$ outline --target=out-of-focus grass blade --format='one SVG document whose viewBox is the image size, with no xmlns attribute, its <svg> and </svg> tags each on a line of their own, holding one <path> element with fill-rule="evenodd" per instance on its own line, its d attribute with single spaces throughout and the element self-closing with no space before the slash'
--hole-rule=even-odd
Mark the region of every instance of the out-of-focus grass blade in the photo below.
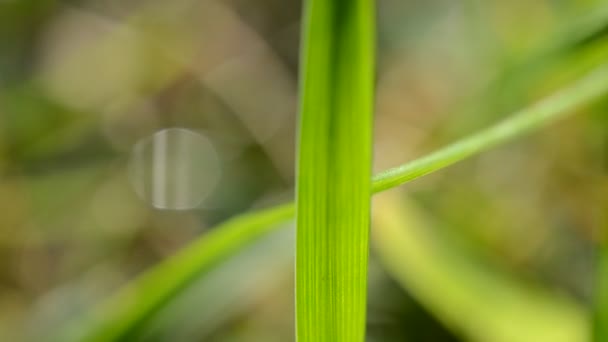
<svg viewBox="0 0 608 342">
<path fill-rule="evenodd" d="M 527 65 L 528 69 L 533 65 L 538 66 L 549 59 L 550 60 L 559 56 L 571 53 L 581 48 L 600 41 L 608 35 L 608 7 L 604 4 L 600 4 L 585 12 L 588 13 L 582 13 L 576 18 L 557 30 L 548 41 L 537 48 L 533 51 L 531 56 L 527 56 L 524 60 L 520 61 L 520 66 Z"/>
<path fill-rule="evenodd" d="M 595 284 L 596 288 L 595 301 L 595 307 L 593 331 L 593 342 L 601 342 L 608 341 L 608 247 L 606 242 L 602 242 L 597 253 L 596 281 Z"/>
<path fill-rule="evenodd" d="M 604 66 L 591 73 L 587 76 L 570 86 L 537 103 L 515 113 L 505 120 L 488 128 L 450 145 L 440 150 L 401 166 L 384 171 L 374 178 L 374 192 L 385 190 L 435 171 L 476 154 L 535 129 L 544 124 L 570 114 L 572 110 L 583 104 L 590 102 L 604 94 L 608 88 L 608 67 Z"/>
<path fill-rule="evenodd" d="M 601 204 L 603 210 L 600 217 L 599 230 L 599 244 L 597 252 L 597 256 L 595 274 L 595 305 L 593 333 L 593 342 L 603 342 L 608 341 L 608 200 Z M 608 194 L 608 181 L 602 185 L 603 193 Z M 599 198 L 608 199 L 607 195 L 605 195 Z"/>
<path fill-rule="evenodd" d="M 606 40 L 608 33 L 608 6 L 604 4 L 598 4 L 580 13 L 568 15 L 572 20 L 563 20 L 564 24 L 559 26 L 547 39 L 536 46 L 519 58 L 506 58 L 492 67 L 497 72 L 489 83 L 475 96 L 470 99 L 463 114 L 482 122 L 487 117 L 488 119 L 501 117 L 529 99 L 539 88 L 545 88 L 547 80 L 551 81 L 550 87 L 564 85 L 579 77 L 584 72 L 595 68 L 605 60 Z M 460 118 L 452 121 L 448 120 L 447 125 L 459 125 Z M 485 6 L 489 2 L 475 1 L 475 6 Z M 478 30 L 483 28 L 477 25 Z M 463 122 L 473 121 L 470 119 Z"/>
<path fill-rule="evenodd" d="M 355 342 L 364 340 L 365 323 L 371 184 L 372 125 L 375 47 L 374 42 L 374 2 L 370 0 L 307 0 L 305 8 L 306 13 L 303 40 L 299 156 L 296 205 L 296 328 L 297 340 L 303 342 Z"/>
<path fill-rule="evenodd" d="M 379 195 L 374 204 L 374 226 L 372 232 L 374 244 L 382 264 L 416 299 L 445 324 L 472 341 L 515 342 L 536 342 L 541 341 L 564 342 L 587 342 L 589 337 L 589 322 L 583 308 L 572 300 L 544 289 L 538 288 L 483 266 L 478 262 L 466 257 L 445 239 L 441 240 L 429 227 L 429 220 L 399 193 Z"/>
<path fill-rule="evenodd" d="M 93 320 L 81 327 L 80 340 L 91 341 L 115 341 L 124 340 L 145 325 L 146 321 L 199 276 L 203 275 L 214 266 L 243 247 L 276 228 L 278 224 L 291 218 L 294 212 L 293 203 L 257 212 L 240 215 L 217 227 L 176 254 L 144 274 L 108 300 L 94 315 Z M 392 188 L 443 168 L 543 126 L 568 114 L 574 114 L 577 109 L 596 100 L 608 91 L 608 69 L 601 68 L 575 83 L 529 108 L 521 111 L 500 123 L 464 139 L 458 141 L 427 156 L 386 171 L 374 177 L 373 190 L 377 192 Z"/>
<path fill-rule="evenodd" d="M 263 211 L 239 216 L 222 224 L 203 237 L 132 282 L 117 293 L 98 310 L 91 319 L 74 326 L 62 340 L 103 341 L 128 341 L 139 334 L 139 331 L 147 320 L 170 301 L 188 285 L 196 280 L 198 276 L 207 272 L 215 265 L 275 228 L 274 224 L 285 221 L 294 215 L 294 205 L 288 204 Z"/>
<path fill-rule="evenodd" d="M 241 249 L 234 257 L 228 258 L 223 265 L 212 269 L 168 304 L 158 315 L 152 319 L 136 340 L 141 341 L 192 341 L 223 340 L 212 335 L 220 328 L 230 324 L 235 318 L 245 315 L 253 309 L 259 306 L 261 298 L 268 295 L 274 285 L 286 279 L 291 273 L 293 262 L 293 251 L 295 240 L 295 232 L 291 229 L 281 229 L 267 234 L 254 243 Z M 199 303 L 197 311 L 193 315 L 193 303 Z M 282 295 L 274 293 L 276 298 Z"/>
</svg>

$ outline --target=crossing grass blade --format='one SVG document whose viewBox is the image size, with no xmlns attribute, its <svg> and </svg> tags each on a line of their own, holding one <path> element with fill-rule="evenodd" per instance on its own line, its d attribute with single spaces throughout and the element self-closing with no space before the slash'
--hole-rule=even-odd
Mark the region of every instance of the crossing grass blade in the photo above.
<svg viewBox="0 0 608 342">
<path fill-rule="evenodd" d="M 299 342 L 355 342 L 364 340 L 365 323 L 371 184 L 372 125 L 374 82 L 374 4 L 372 0 L 308 0 L 305 7 L 306 14 L 303 39 L 299 150 L 296 201 L 296 335 Z"/>
<path fill-rule="evenodd" d="M 152 316 L 199 277 L 208 272 L 212 267 L 273 230 L 275 224 L 286 221 L 294 215 L 294 205 L 289 204 L 259 212 L 238 216 L 222 224 L 170 258 L 161 263 L 124 287 L 82 322 L 78 322 L 55 340 L 60 341 L 88 341 L 95 342 L 118 341 L 130 341 L 136 338 Z"/>
<path fill-rule="evenodd" d="M 81 333 L 76 340 L 91 341 L 120 341 L 136 335 L 138 330 L 145 326 L 146 322 L 169 301 L 196 279 L 237 251 L 277 228 L 279 224 L 292 218 L 294 213 L 293 203 L 281 206 L 238 216 L 215 228 L 176 254 L 134 280 L 123 289 L 109 299 L 90 316 L 86 318 L 87 322 L 77 330 Z M 608 92 L 608 68 L 600 68 L 583 78 L 533 106 L 522 110 L 498 124 L 456 142 L 429 155 L 376 175 L 373 182 L 373 191 L 377 193 L 408 182 L 430 173 L 434 172 L 505 142 L 542 127 L 560 118 L 574 114 L 581 107 L 595 101 Z"/>
<path fill-rule="evenodd" d="M 411 162 L 388 170 L 381 173 L 374 178 L 374 191 L 377 192 L 391 188 L 438 170 L 486 150 L 504 142 L 526 133 L 546 123 L 563 117 L 572 114 L 572 110 L 583 104 L 593 101 L 605 93 L 608 86 L 608 65 L 599 68 L 574 84 L 554 94 L 548 98 L 516 113 L 507 119 L 497 124 L 450 145 L 442 149 Z"/>
</svg>

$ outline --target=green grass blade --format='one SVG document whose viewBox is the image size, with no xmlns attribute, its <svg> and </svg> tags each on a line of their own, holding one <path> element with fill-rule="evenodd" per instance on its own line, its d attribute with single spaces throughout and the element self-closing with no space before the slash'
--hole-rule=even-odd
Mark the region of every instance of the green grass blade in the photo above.
<svg viewBox="0 0 608 342">
<path fill-rule="evenodd" d="M 364 340 L 365 322 L 371 186 L 372 125 L 374 72 L 374 4 L 372 0 L 309 0 L 306 4 L 306 15 L 303 41 L 302 98 L 300 117 L 299 157 L 297 187 L 296 284 L 296 327 L 297 341 L 332 342 L 355 342 Z"/>
<path fill-rule="evenodd" d="M 584 307 L 573 300 L 548 289 L 532 285 L 493 268 L 465 253 L 450 240 L 433 229 L 434 221 L 400 193 L 396 192 L 384 194 L 374 199 L 374 225 L 372 233 L 376 254 L 384 268 L 428 310 L 453 331 L 470 341 L 515 342 L 536 342 L 540 341 L 563 342 L 588 342 L 590 326 Z"/>
<path fill-rule="evenodd" d="M 460 114 L 468 118 L 463 122 L 483 122 L 512 111 L 522 103 L 529 101 L 530 95 L 547 86 L 547 80 L 552 85 L 559 86 L 568 84 L 579 77 L 586 70 L 592 70 L 603 62 L 600 56 L 605 48 L 606 37 L 608 33 L 608 7 L 604 4 L 599 4 L 579 13 L 571 13 L 565 17 L 562 24 L 542 42 L 522 56 L 495 62 L 495 74 L 490 82 L 477 94 L 469 99 Z M 460 119 L 447 120 L 446 125 L 458 125 Z M 486 2 L 477 2 L 481 7 Z M 478 29 L 483 28 L 477 24 Z"/>
<path fill-rule="evenodd" d="M 294 215 L 294 205 L 288 204 L 266 210 L 236 217 L 220 225 L 181 251 L 144 274 L 119 291 L 85 322 L 80 322 L 68 331 L 67 335 L 58 340 L 97 341 L 129 341 L 138 335 L 146 321 L 199 276 L 206 273 L 214 266 L 247 245 L 252 243 L 275 228 L 274 224 L 286 221 Z"/>
<path fill-rule="evenodd" d="M 572 113 L 571 111 L 586 103 L 593 101 L 605 93 L 608 88 L 608 67 L 602 67 L 576 83 L 529 107 L 520 111 L 503 121 L 491 127 L 452 144 L 447 147 L 414 161 L 381 173 L 374 178 L 374 191 L 379 192 L 399 185 L 438 170 L 486 150 L 537 128 L 551 121 L 559 119 Z"/>
<path fill-rule="evenodd" d="M 593 339 L 594 342 L 601 342 L 608 341 L 608 202 L 604 200 L 603 207 L 603 211 L 600 215 L 599 220 L 599 244 L 597 252 L 596 250 L 595 285 Z M 604 185 L 604 194 L 608 193 L 607 185 Z M 605 195 L 603 198 L 606 199 Z"/>
<path fill-rule="evenodd" d="M 593 332 L 593 342 L 601 342 L 608 341 L 608 247 L 604 241 L 597 252 L 596 280 L 595 285 L 596 286 L 594 319 Z"/>
<path fill-rule="evenodd" d="M 243 247 L 276 228 L 279 223 L 286 221 L 293 217 L 294 209 L 293 203 L 283 206 L 241 215 L 215 228 L 176 254 L 136 279 L 124 289 L 110 298 L 94 316 L 94 320 L 82 328 L 86 341 L 117 341 L 133 335 L 150 317 L 198 276 L 203 276 L 206 271 Z M 454 143 L 427 156 L 386 171 L 374 177 L 373 188 L 376 193 L 402 184 L 443 168 L 463 159 L 541 127 L 568 114 L 574 114 L 577 109 L 596 100 L 608 91 L 608 69 L 601 68 L 529 109 L 523 110 L 499 124 L 474 135 Z"/>
</svg>

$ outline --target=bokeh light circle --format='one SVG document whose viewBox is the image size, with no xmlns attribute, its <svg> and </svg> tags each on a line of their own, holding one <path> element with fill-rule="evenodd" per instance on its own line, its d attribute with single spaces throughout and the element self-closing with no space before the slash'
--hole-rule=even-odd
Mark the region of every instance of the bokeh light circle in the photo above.
<svg viewBox="0 0 608 342">
<path fill-rule="evenodd" d="M 157 209 L 176 210 L 186 210 L 198 208 L 213 191 L 221 177 L 221 167 L 219 158 L 215 148 L 209 139 L 201 133 L 181 128 L 167 128 L 159 131 L 135 144 L 133 149 L 129 168 L 131 177 L 136 193 L 144 200 Z"/>
</svg>

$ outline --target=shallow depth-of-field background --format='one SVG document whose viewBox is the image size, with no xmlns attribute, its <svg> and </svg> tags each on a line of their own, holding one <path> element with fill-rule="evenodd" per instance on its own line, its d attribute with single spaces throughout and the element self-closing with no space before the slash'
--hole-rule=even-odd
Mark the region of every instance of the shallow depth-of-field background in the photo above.
<svg viewBox="0 0 608 342">
<path fill-rule="evenodd" d="M 232 215 L 285 202 L 293 198 L 298 64 L 301 2 L 293 0 L 89 0 L 0 0 L 0 341 L 42 341 L 73 322 L 126 282 Z M 374 171 L 378 172 L 417 157 L 497 121 L 575 79 L 608 59 L 608 10 L 604 1 L 582 0 L 378 0 L 378 44 Z M 440 238 L 450 253 L 460 254 L 528 286 L 540 288 L 590 313 L 593 306 L 594 256 L 608 196 L 608 102 L 582 108 L 578 114 L 526 137 L 380 196 L 374 209 L 403 208 L 425 217 L 423 231 Z M 142 341 L 293 341 L 293 229 L 288 227 L 247 248 L 191 287 L 150 322 Z M 428 306 L 450 301 L 450 280 L 411 295 L 381 264 L 373 247 L 370 267 L 367 334 L 369 341 L 463 341 L 465 334 L 436 315 L 444 309 Z M 196 131 L 212 144 L 195 172 L 203 180 L 192 188 L 207 194 L 196 210 L 157 210 L 136 190 L 146 173 L 133 172 L 134 148 L 156 132 L 173 126 Z M 455 274 L 424 258 L 407 261 L 411 267 Z M 487 313 L 500 312 L 502 306 L 488 302 Z"/>
</svg>

